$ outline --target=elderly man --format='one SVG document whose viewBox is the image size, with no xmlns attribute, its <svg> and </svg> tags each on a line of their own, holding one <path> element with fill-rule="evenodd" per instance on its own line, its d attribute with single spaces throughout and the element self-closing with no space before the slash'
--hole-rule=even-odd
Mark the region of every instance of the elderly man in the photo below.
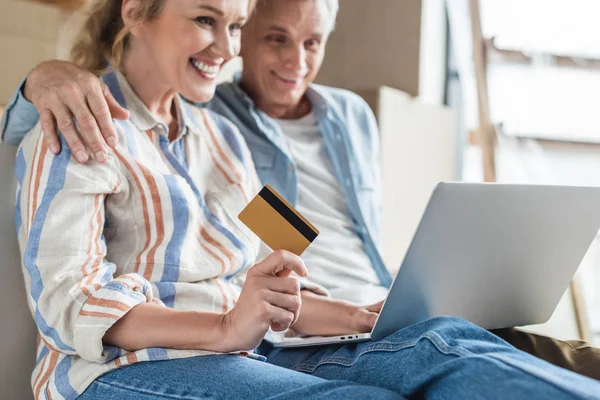
<svg viewBox="0 0 600 400">
<path fill-rule="evenodd" d="M 377 125 L 372 112 L 361 98 L 347 91 L 313 84 L 324 57 L 327 39 L 333 29 L 338 8 L 337 0 L 304 0 L 286 1 L 262 0 L 253 18 L 244 29 L 242 43 L 243 71 L 232 82 L 220 85 L 212 102 L 206 105 L 234 122 L 242 132 L 252 153 L 255 166 L 263 183 L 271 185 L 320 229 L 321 234 L 303 256 L 312 280 L 331 293 L 330 307 L 323 307 L 323 334 L 370 331 L 376 319 L 378 305 L 365 307 L 357 305 L 373 303 L 385 297 L 391 278 L 377 249 L 380 231 L 381 192 L 378 153 L 379 146 Z M 114 146 L 115 135 L 111 117 L 125 119 L 128 115 L 120 98 L 115 100 L 95 76 L 69 63 L 53 61 L 39 65 L 31 72 L 8 106 L 2 126 L 4 141 L 16 145 L 38 120 L 38 111 L 49 147 L 55 153 L 60 151 L 55 126 L 61 131 L 78 161 L 85 163 L 91 156 L 79 137 L 78 129 L 95 159 L 103 163 L 107 157 L 107 145 Z M 564 342 L 511 329 L 495 332 L 517 347 L 555 364 L 600 380 L 600 351 L 582 342 Z"/>
</svg>

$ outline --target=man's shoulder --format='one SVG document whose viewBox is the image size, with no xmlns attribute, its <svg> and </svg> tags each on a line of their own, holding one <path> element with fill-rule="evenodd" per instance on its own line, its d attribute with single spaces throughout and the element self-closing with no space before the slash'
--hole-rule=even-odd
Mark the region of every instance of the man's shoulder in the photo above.
<svg viewBox="0 0 600 400">
<path fill-rule="evenodd" d="M 212 100 L 208 103 L 206 103 L 209 108 L 220 108 L 225 107 L 230 108 L 232 103 L 236 104 L 240 103 L 238 96 L 236 85 L 234 82 L 225 82 L 220 84 L 216 87 L 215 94 Z"/>
<path fill-rule="evenodd" d="M 325 101 L 329 106 L 334 108 L 339 112 L 344 113 L 368 110 L 370 109 L 366 101 L 358 94 L 346 89 L 333 87 L 318 84 L 314 84 L 310 87 L 317 92 Z"/>
<path fill-rule="evenodd" d="M 231 81 L 227 81 L 217 85 L 216 90 L 216 94 L 226 94 L 233 93 L 234 91 L 235 83 Z"/>
</svg>

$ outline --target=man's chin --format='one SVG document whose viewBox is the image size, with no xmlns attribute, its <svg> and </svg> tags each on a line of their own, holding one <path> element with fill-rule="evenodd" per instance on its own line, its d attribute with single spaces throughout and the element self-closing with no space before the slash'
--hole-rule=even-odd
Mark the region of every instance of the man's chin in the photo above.
<svg viewBox="0 0 600 400">
<path fill-rule="evenodd" d="M 274 103 L 282 106 L 291 107 L 297 106 L 300 102 L 303 96 L 303 92 L 302 94 L 296 93 L 291 93 L 287 92 L 289 93 L 281 93 L 277 96 L 274 96 L 275 100 Z"/>
</svg>

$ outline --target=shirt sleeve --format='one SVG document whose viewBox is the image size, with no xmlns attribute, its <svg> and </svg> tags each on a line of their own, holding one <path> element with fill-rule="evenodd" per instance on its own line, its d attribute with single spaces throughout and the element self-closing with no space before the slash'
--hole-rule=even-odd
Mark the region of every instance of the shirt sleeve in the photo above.
<svg viewBox="0 0 600 400">
<path fill-rule="evenodd" d="M 1 126 L 2 130 L 1 134 L 2 142 L 12 145 L 18 146 L 26 134 L 33 129 L 39 119 L 39 115 L 34 105 L 24 97 L 23 92 L 25 80 L 23 80 L 9 102 L 2 118 Z"/>
<path fill-rule="evenodd" d="M 121 191 L 121 177 L 115 156 L 110 154 L 106 165 L 91 161 L 84 166 L 75 162 L 63 138 L 63 151 L 56 157 L 47 149 L 39 124 L 24 140 L 18 152 L 16 169 L 19 182 L 17 200 L 16 225 L 18 232 L 29 304 L 42 340 L 50 349 L 68 354 L 76 354 L 90 362 L 105 363 L 116 357 L 115 348 L 103 345 L 102 339 L 106 331 L 137 304 L 154 301 L 150 283 L 138 274 L 116 275 L 117 266 L 106 259 L 107 249 L 103 234 L 105 227 L 105 201 L 108 196 Z"/>
<path fill-rule="evenodd" d="M 381 226 L 383 210 L 382 189 L 381 159 L 380 154 L 380 134 L 377 122 L 374 114 L 366 102 L 362 101 L 362 105 L 366 124 L 366 131 L 370 146 L 369 153 L 371 157 L 367 168 L 371 168 L 373 179 L 373 186 L 374 190 L 373 199 L 374 203 L 373 220 L 375 228 L 370 232 L 377 244 L 380 244 L 381 234 Z"/>
</svg>

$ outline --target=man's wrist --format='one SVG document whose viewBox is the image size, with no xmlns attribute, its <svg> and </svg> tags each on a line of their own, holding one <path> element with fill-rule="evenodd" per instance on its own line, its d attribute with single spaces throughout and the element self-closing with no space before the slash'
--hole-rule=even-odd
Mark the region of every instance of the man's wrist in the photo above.
<svg viewBox="0 0 600 400">
<path fill-rule="evenodd" d="M 355 330 L 355 325 L 354 316 L 360 311 L 360 307 L 347 301 L 317 295 L 311 292 L 302 291 L 303 305 L 300 312 L 300 317 L 296 324 L 291 329 L 302 335 L 331 335 L 349 333 Z"/>
<path fill-rule="evenodd" d="M 39 65 L 34 68 L 34 69 L 30 71 L 25 80 L 23 84 L 21 92 L 23 96 L 28 102 L 33 103 L 33 98 L 32 87 L 35 83 L 36 74 L 37 70 L 39 67 Z"/>
<path fill-rule="evenodd" d="M 21 88 L 21 94 L 25 100 L 29 101 L 28 102 L 32 103 L 30 89 L 28 89 L 28 81 L 29 83 L 31 79 L 30 75 L 28 75 L 23 83 L 23 84 Z"/>
</svg>

